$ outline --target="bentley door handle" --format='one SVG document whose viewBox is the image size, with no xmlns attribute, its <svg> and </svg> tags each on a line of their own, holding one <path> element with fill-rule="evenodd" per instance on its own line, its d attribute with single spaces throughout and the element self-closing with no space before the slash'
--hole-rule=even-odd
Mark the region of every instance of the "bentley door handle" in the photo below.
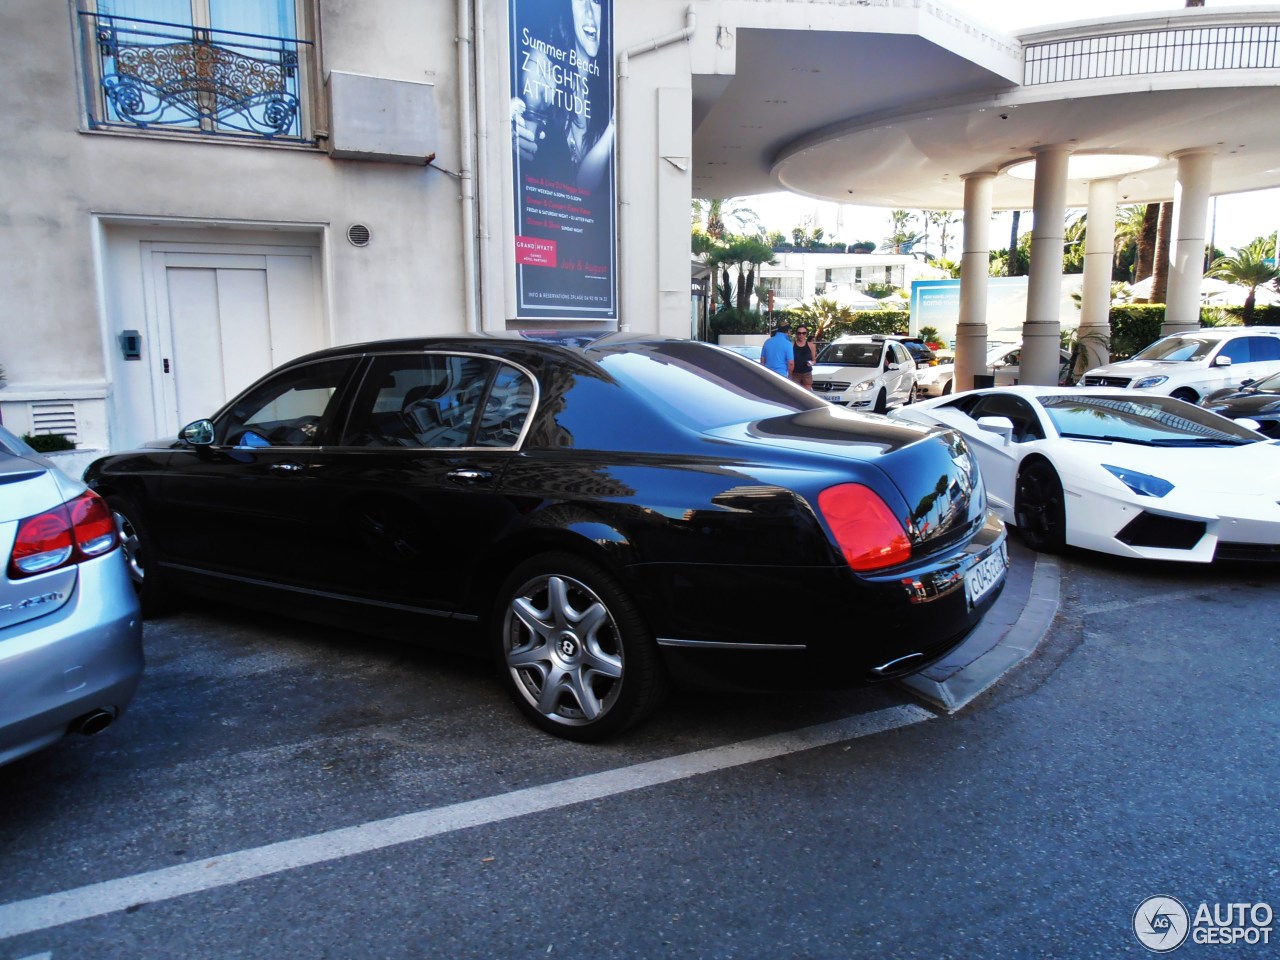
<svg viewBox="0 0 1280 960">
<path fill-rule="evenodd" d="M 456 482 L 465 483 L 476 483 L 485 482 L 492 479 L 492 474 L 488 471 L 466 468 L 459 468 L 450 471 L 446 474 L 447 478 Z"/>
<path fill-rule="evenodd" d="M 286 473 L 295 473 L 299 472 L 303 469 L 302 465 L 295 462 L 280 462 L 271 464 L 268 468 L 272 471 Z"/>
</svg>

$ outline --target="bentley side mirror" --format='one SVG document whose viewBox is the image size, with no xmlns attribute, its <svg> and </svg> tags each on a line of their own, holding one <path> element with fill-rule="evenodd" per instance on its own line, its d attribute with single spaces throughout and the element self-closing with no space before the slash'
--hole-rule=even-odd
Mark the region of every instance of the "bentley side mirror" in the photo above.
<svg viewBox="0 0 1280 960">
<path fill-rule="evenodd" d="M 192 422 L 183 427 L 179 434 L 179 439 L 191 445 L 199 447 L 212 445 L 214 441 L 214 427 L 211 421 L 207 419 L 203 419 Z"/>
</svg>

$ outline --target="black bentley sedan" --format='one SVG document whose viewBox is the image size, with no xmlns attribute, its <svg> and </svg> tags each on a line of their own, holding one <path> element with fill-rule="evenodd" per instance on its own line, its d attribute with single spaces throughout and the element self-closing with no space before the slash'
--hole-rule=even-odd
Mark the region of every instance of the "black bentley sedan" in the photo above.
<svg viewBox="0 0 1280 960">
<path fill-rule="evenodd" d="M 1202 400 L 1200 405 L 1231 419 L 1245 419 L 1255 421 L 1259 432 L 1273 439 L 1280 439 L 1280 372 L 1257 380 L 1247 381 L 1239 387 L 1229 387 L 1211 393 Z"/>
<path fill-rule="evenodd" d="M 374 342 L 334 348 L 295 359 L 265 376 L 211 417 L 185 426 L 178 440 L 98 459 L 85 474 L 115 513 L 146 614 L 187 592 L 493 657 L 518 707 L 542 729 L 576 740 L 596 740 L 617 732 L 655 709 L 671 679 L 703 685 L 856 684 L 913 673 L 949 651 L 976 625 L 1002 588 L 1008 563 L 1003 525 L 989 513 L 977 465 L 959 434 L 841 410 L 749 360 L 708 344 L 621 333 L 592 338 L 509 334 Z"/>
</svg>

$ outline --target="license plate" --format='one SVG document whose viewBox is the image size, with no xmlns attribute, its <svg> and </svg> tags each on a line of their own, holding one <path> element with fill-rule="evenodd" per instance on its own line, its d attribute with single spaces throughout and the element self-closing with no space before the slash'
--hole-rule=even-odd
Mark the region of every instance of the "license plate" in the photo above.
<svg viewBox="0 0 1280 960">
<path fill-rule="evenodd" d="M 970 607 L 976 604 L 997 585 L 1001 582 L 1005 574 L 1008 563 L 1006 542 L 1002 541 L 997 550 L 981 561 L 965 574 L 965 587 L 967 599 Z"/>
</svg>

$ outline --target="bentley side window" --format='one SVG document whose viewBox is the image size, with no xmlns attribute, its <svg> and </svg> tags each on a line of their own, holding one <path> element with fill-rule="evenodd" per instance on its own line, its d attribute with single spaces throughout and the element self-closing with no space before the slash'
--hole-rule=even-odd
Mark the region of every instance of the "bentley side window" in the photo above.
<svg viewBox="0 0 1280 960">
<path fill-rule="evenodd" d="M 325 417 L 329 414 L 333 399 L 351 369 L 352 360 L 340 359 L 315 363 L 284 371 L 268 380 L 242 398 L 220 418 L 215 428 L 215 442 L 224 445 L 254 447 L 277 446 L 312 446 L 319 442 Z"/>
<path fill-rule="evenodd" d="M 485 447 L 514 447 L 518 444 L 534 398 L 534 387 L 529 377 L 519 370 L 505 364 L 500 364 L 488 394 L 477 431 L 475 445 Z"/>
<path fill-rule="evenodd" d="M 429 353 L 375 357 L 357 397 L 341 443 L 348 446 L 416 448 L 453 448 L 470 446 L 478 408 L 495 365 L 494 361 L 483 358 L 448 354 Z"/>
</svg>

